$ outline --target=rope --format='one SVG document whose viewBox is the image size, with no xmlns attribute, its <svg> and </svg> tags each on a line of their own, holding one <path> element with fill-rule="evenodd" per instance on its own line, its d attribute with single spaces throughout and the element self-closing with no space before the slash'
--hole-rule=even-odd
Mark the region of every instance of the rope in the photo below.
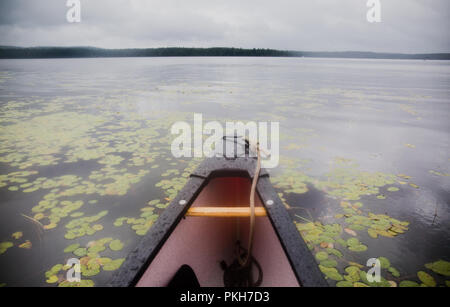
<svg viewBox="0 0 450 307">
<path fill-rule="evenodd" d="M 252 255 L 252 250 L 254 238 L 255 220 L 255 204 L 256 186 L 258 181 L 261 168 L 261 160 L 259 143 L 256 143 L 257 160 L 257 164 L 252 181 L 250 196 L 250 220 L 249 231 L 248 248 L 246 251 L 240 244 L 239 239 L 236 243 L 237 251 L 237 259 L 228 266 L 226 265 L 225 261 L 221 261 L 221 266 L 224 271 L 224 285 L 228 287 L 241 287 L 245 286 L 250 287 L 257 287 L 262 284 L 263 274 L 261 266 L 258 262 Z M 258 271 L 258 279 L 254 281 L 252 272 L 253 264 L 255 265 Z M 249 140 L 245 137 L 246 148 L 250 148 L 250 144 Z M 238 222 L 236 226 L 240 226 Z M 246 149 L 246 155 L 248 153 Z"/>
<path fill-rule="evenodd" d="M 244 261 L 238 253 L 238 260 L 241 266 L 246 266 L 252 263 L 250 260 L 252 257 L 251 255 L 252 251 L 254 232 L 255 222 L 255 201 L 256 187 L 259 175 L 261 169 L 260 152 L 259 143 L 256 143 L 257 159 L 257 164 L 256 168 L 252 182 L 250 196 L 250 217 L 249 238 L 248 247 L 246 256 Z"/>
</svg>

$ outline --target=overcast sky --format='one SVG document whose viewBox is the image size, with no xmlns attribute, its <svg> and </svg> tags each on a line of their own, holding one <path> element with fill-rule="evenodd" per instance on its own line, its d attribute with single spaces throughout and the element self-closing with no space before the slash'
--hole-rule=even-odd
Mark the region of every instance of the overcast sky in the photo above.
<svg viewBox="0 0 450 307">
<path fill-rule="evenodd" d="M 412 53 L 433 52 L 450 52 L 450 0 L 380 0 L 382 6 L 381 23 L 368 23 L 366 19 L 366 0 L 178 0 L 81 0 L 81 23 L 68 23 L 66 19 L 66 0 L 0 0 L 0 45 L 31 46 L 92 46 L 112 48 L 181 46 L 211 47 L 220 46 L 251 48 L 271 48 L 287 50 L 322 51 L 341 51 L 345 50 Z"/>
</svg>

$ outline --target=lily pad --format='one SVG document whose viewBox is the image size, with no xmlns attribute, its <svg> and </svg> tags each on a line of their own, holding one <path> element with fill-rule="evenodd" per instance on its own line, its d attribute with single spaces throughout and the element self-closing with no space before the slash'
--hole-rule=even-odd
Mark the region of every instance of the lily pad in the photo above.
<svg viewBox="0 0 450 307">
<path fill-rule="evenodd" d="M 389 187 L 387 190 L 390 192 L 394 192 L 399 191 L 399 188 L 395 187 Z"/>
<path fill-rule="evenodd" d="M 346 268 L 345 269 L 345 273 L 346 271 L 347 275 L 344 275 L 344 279 L 350 282 L 358 282 L 360 279 L 360 270 L 358 267 L 354 266 L 350 266 Z"/>
<path fill-rule="evenodd" d="M 413 183 L 409 183 L 410 186 L 414 188 L 418 189 L 421 188 L 417 185 Z"/>
<path fill-rule="evenodd" d="M 103 270 L 108 271 L 112 271 L 117 270 L 121 266 L 125 259 L 124 258 L 120 258 L 111 261 L 105 264 L 104 263 Z"/>
<path fill-rule="evenodd" d="M 342 258 L 343 256 L 343 255 L 339 250 L 332 248 L 327 248 L 326 250 L 328 254 L 334 255 L 335 256 L 339 258 Z"/>
<path fill-rule="evenodd" d="M 328 254 L 325 252 L 317 252 L 315 256 L 318 261 L 322 261 L 327 259 L 328 258 Z"/>
<path fill-rule="evenodd" d="M 58 277 L 54 275 L 50 276 L 46 281 L 48 283 L 56 283 L 58 281 Z"/>
<path fill-rule="evenodd" d="M 354 246 L 356 246 L 360 244 L 359 240 L 356 238 L 351 238 L 347 240 L 347 244 L 349 247 Z"/>
<path fill-rule="evenodd" d="M 79 282 L 70 282 L 66 280 L 58 284 L 58 287 L 92 287 L 94 286 L 94 282 L 91 280 L 82 280 Z"/>
<path fill-rule="evenodd" d="M 328 268 L 321 265 L 319 265 L 319 269 L 324 273 L 327 278 L 337 281 L 342 281 L 343 279 L 342 275 L 340 274 L 339 273 L 336 268 Z"/>
<path fill-rule="evenodd" d="M 363 252 L 367 250 L 367 246 L 363 244 L 361 244 L 357 245 L 349 246 L 348 249 L 355 252 Z"/>
<path fill-rule="evenodd" d="M 52 274 L 57 274 L 63 267 L 63 265 L 61 264 L 57 264 L 53 266 L 50 270 L 50 272 L 54 273 Z"/>
<path fill-rule="evenodd" d="M 91 227 L 96 231 L 99 231 L 103 229 L 103 225 L 99 224 L 96 224 Z"/>
<path fill-rule="evenodd" d="M 344 247 L 347 247 L 348 246 L 347 241 L 341 238 L 339 238 L 335 241 Z"/>
<path fill-rule="evenodd" d="M 64 249 L 64 253 L 71 253 L 75 251 L 75 250 L 79 248 L 80 244 L 76 243 L 73 243 L 75 244 L 72 244 L 68 246 Z"/>
<path fill-rule="evenodd" d="M 355 287 L 370 287 L 366 284 L 361 282 L 356 282 L 352 285 Z"/>
<path fill-rule="evenodd" d="M 82 267 L 81 272 L 83 276 L 88 277 L 94 276 L 100 273 L 100 271 L 99 266 L 95 268 L 91 268 L 83 265 L 82 264 L 81 269 Z"/>
<path fill-rule="evenodd" d="M 378 233 L 375 229 L 369 228 L 367 231 L 369 236 L 372 238 L 376 239 L 378 237 Z"/>
<path fill-rule="evenodd" d="M 107 248 L 103 245 L 99 244 L 94 244 L 93 246 L 89 247 L 88 251 L 89 253 L 93 253 L 96 254 L 101 252 L 105 250 Z"/>
<path fill-rule="evenodd" d="M 336 286 L 339 287 L 353 287 L 353 283 L 345 280 L 346 281 L 340 281 L 336 283 Z"/>
<path fill-rule="evenodd" d="M 438 260 L 438 261 L 431 263 L 425 265 L 426 267 L 434 272 L 444 276 L 450 276 L 450 262 L 442 260 Z"/>
<path fill-rule="evenodd" d="M 87 249 L 85 248 L 78 248 L 74 250 L 73 254 L 79 257 L 82 257 L 86 255 L 87 253 Z"/>
<path fill-rule="evenodd" d="M 392 276 L 396 277 L 400 277 L 400 274 L 398 270 L 391 266 L 391 267 L 388 268 L 388 270 L 392 275 Z"/>
<path fill-rule="evenodd" d="M 382 268 L 386 269 L 390 267 L 390 265 L 391 265 L 389 260 L 385 257 L 378 257 L 378 259 L 380 262 L 381 268 Z"/>
<path fill-rule="evenodd" d="M 419 284 L 417 282 L 406 280 L 399 282 L 399 287 L 419 287 Z"/>
<path fill-rule="evenodd" d="M 432 276 L 427 273 L 423 271 L 419 271 L 417 274 L 418 277 L 420 281 L 424 282 L 422 283 L 429 287 L 434 287 L 436 286 L 436 282 Z"/>
<path fill-rule="evenodd" d="M 338 266 L 337 265 L 337 261 L 333 260 L 324 260 L 320 262 L 320 266 L 321 264 L 322 266 L 330 268 Z"/>
<path fill-rule="evenodd" d="M 109 247 L 110 249 L 114 251 L 118 251 L 122 249 L 123 247 L 123 243 L 119 240 L 114 240 L 110 242 Z"/>
<path fill-rule="evenodd" d="M 23 243 L 18 246 L 19 248 L 30 249 L 32 248 L 32 244 L 31 241 L 27 240 L 25 240 L 27 241 Z"/>
<path fill-rule="evenodd" d="M 23 232 L 19 232 L 21 231 L 17 232 L 16 232 L 12 234 L 12 237 L 15 239 L 19 239 L 23 236 Z"/>
</svg>

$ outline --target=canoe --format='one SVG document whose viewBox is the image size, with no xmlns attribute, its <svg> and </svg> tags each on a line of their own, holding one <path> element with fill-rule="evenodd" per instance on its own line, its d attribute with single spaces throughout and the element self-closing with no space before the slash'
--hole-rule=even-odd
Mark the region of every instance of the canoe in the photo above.
<svg viewBox="0 0 450 307">
<path fill-rule="evenodd" d="M 269 175 L 264 169 L 261 170 L 256 187 L 254 236 L 251 255 L 250 274 L 236 277 L 237 258 L 249 255 L 246 251 L 249 235 L 249 199 L 252 180 L 256 167 L 256 159 L 247 156 L 234 158 L 216 157 L 205 159 L 190 176 L 185 186 L 165 210 L 137 246 L 128 256 L 120 268 L 114 275 L 109 285 L 116 287 L 134 286 L 141 287 L 161 287 L 173 285 L 174 276 L 178 276 L 183 269 L 194 275 L 196 283 L 191 285 L 222 287 L 227 286 L 266 286 L 270 287 L 327 286 L 326 282 L 306 244 L 301 237 L 284 205 L 271 185 Z M 246 278 L 249 284 L 239 283 Z"/>
</svg>

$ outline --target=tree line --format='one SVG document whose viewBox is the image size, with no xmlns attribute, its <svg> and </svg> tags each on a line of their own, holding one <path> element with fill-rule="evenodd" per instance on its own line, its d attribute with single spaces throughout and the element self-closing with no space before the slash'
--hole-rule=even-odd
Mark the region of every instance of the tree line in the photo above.
<svg viewBox="0 0 450 307">
<path fill-rule="evenodd" d="M 440 60 L 450 60 L 450 53 L 416 54 L 382 53 L 345 51 L 346 52 L 318 52 L 292 51 L 269 49 L 250 49 L 219 47 L 207 48 L 196 48 L 178 47 L 156 48 L 128 49 L 106 49 L 90 47 L 22 47 L 0 46 L 0 58 L 7 59 L 48 58 L 78 58 L 101 57 L 155 57 L 188 56 L 209 56 L 214 57 L 218 56 L 259 57 L 308 57 L 331 58 L 357 58 L 380 59 L 399 59 Z"/>
</svg>

